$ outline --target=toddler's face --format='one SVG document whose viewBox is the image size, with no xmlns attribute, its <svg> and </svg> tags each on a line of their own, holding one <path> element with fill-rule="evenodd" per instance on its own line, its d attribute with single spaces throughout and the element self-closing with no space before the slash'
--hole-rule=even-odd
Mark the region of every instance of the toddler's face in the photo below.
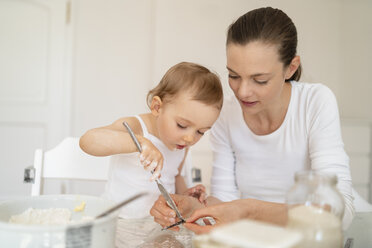
<svg viewBox="0 0 372 248">
<path fill-rule="evenodd" d="M 183 149 L 193 145 L 201 138 L 206 131 L 210 129 L 219 116 L 220 110 L 216 107 L 207 105 L 199 101 L 191 100 L 191 96 L 190 93 L 182 93 L 169 102 L 163 103 L 160 113 L 157 119 L 157 125 L 159 137 L 169 149 Z"/>
</svg>

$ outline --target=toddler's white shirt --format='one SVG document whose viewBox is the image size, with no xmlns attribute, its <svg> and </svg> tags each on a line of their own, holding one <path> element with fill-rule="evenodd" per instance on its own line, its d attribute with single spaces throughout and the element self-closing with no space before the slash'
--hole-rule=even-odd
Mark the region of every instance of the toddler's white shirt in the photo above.
<svg viewBox="0 0 372 248">
<path fill-rule="evenodd" d="M 149 211 L 161 193 L 160 192 L 155 181 L 150 182 L 151 172 L 144 169 L 139 159 L 139 152 L 127 154 L 120 154 L 111 156 L 110 161 L 109 178 L 105 190 L 104 197 L 115 202 L 119 202 L 128 198 L 140 192 L 147 192 L 150 193 L 130 203 L 122 208 L 119 216 L 126 219 L 141 218 L 150 216 Z M 150 134 L 141 118 L 137 116 L 135 117 L 140 121 L 143 132 L 143 136 L 151 141 L 159 150 L 164 155 L 163 168 L 161 172 L 161 180 L 169 193 L 175 193 L 175 177 L 178 173 L 178 168 L 185 156 L 185 150 L 169 150 L 160 139 Z M 182 170 L 182 175 L 184 174 L 184 170 Z M 183 169 L 186 168 L 184 164 Z"/>
</svg>

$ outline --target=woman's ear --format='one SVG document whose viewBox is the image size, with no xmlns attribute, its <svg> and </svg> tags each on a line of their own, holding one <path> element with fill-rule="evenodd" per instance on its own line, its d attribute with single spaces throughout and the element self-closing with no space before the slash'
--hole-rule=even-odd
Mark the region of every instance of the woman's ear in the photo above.
<svg viewBox="0 0 372 248">
<path fill-rule="evenodd" d="M 299 56 L 295 56 L 292 60 L 290 64 L 287 68 L 285 74 L 285 80 L 286 80 L 290 79 L 297 70 L 300 65 L 300 58 Z"/>
<path fill-rule="evenodd" d="M 163 103 L 162 102 L 161 98 L 158 96 L 154 96 L 152 99 L 150 107 L 151 111 L 154 116 L 158 116 L 160 113 L 162 106 Z"/>
</svg>

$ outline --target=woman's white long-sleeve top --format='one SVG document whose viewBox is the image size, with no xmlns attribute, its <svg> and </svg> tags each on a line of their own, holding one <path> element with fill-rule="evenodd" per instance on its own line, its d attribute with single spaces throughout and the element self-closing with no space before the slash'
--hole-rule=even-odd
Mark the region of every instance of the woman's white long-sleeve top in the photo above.
<svg viewBox="0 0 372 248">
<path fill-rule="evenodd" d="M 330 89 L 321 84 L 300 83 L 292 81 L 291 98 L 284 121 L 278 129 L 267 135 L 257 135 L 252 132 L 244 121 L 242 110 L 238 101 L 234 96 L 225 100 L 224 105 L 218 120 L 214 125 L 211 132 L 211 142 L 214 154 L 212 179 L 211 184 L 212 195 L 223 201 L 229 201 L 241 198 L 253 198 L 266 201 L 284 203 L 286 194 L 294 182 L 295 172 L 310 169 L 316 171 L 336 174 L 338 178 L 338 189 L 345 199 L 345 209 L 343 223 L 344 230 L 351 223 L 354 213 L 351 176 L 349 166 L 349 159 L 344 149 L 341 133 L 338 108 L 336 98 Z"/>
</svg>

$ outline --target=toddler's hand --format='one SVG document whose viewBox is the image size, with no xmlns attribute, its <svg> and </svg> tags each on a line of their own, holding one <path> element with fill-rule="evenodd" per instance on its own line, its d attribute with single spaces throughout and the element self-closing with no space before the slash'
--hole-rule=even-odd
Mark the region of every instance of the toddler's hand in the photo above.
<svg viewBox="0 0 372 248">
<path fill-rule="evenodd" d="M 153 171 L 153 173 L 150 179 L 152 181 L 160 177 L 160 172 L 163 166 L 163 156 L 161 152 L 152 144 L 152 142 L 147 139 L 142 137 L 139 141 L 141 145 L 142 149 L 142 151 L 140 155 L 140 161 L 142 165 L 143 165 L 145 170 L 149 171 Z"/>
<path fill-rule="evenodd" d="M 191 196 L 199 200 L 199 202 L 205 204 L 206 196 L 207 198 L 205 186 L 201 184 L 199 184 L 186 190 L 183 194 L 186 195 Z"/>
</svg>

